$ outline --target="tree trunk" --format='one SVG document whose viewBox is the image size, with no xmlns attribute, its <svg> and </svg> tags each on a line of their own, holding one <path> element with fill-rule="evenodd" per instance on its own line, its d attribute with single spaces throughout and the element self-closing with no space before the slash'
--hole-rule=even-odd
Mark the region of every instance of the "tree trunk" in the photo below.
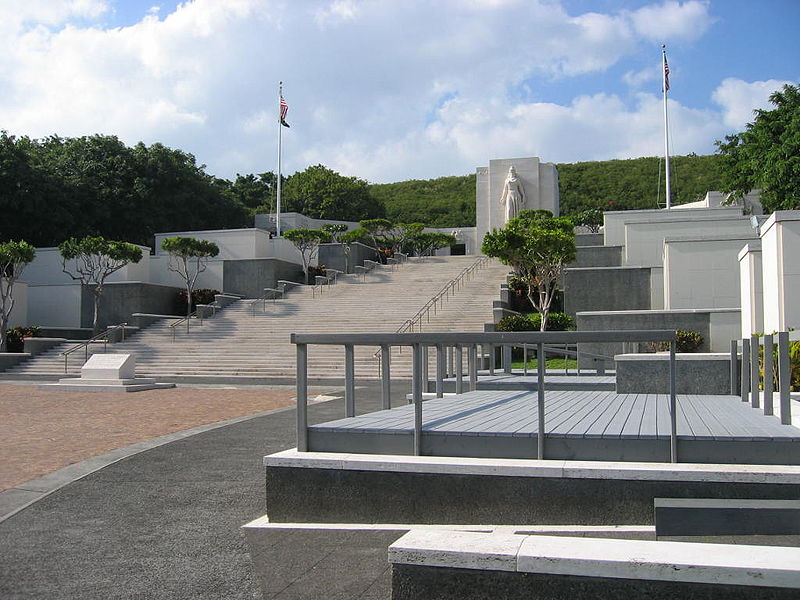
<svg viewBox="0 0 800 600">
<path fill-rule="evenodd" d="M 99 334 L 99 310 L 101 298 L 102 290 L 95 288 L 93 291 L 94 306 L 93 321 L 93 336 Z"/>
<path fill-rule="evenodd" d="M 0 315 L 0 353 L 7 352 L 7 331 L 9 318 L 4 311 Z"/>
</svg>

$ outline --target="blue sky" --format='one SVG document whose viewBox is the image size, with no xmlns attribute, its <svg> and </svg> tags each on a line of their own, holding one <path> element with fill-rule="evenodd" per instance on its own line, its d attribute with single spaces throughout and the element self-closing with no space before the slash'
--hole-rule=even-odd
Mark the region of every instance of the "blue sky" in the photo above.
<svg viewBox="0 0 800 600">
<path fill-rule="evenodd" d="M 0 129 L 27 136 L 112 134 L 130 144 L 159 142 L 193 153 L 209 172 L 222 177 L 277 169 L 276 82 L 284 80 L 291 129 L 284 131 L 284 173 L 290 173 L 316 163 L 376 182 L 469 173 L 493 158 L 539 155 L 544 161 L 565 162 L 657 155 L 663 146 L 660 83 L 660 45 L 666 43 L 671 70 L 670 113 L 673 154 L 714 152 L 714 141 L 744 128 L 755 108 L 768 108 L 767 96 L 785 83 L 800 81 L 800 0 L 627 1 L 593 0 L 191 0 L 183 2 L 151 0 L 0 0 Z"/>
</svg>

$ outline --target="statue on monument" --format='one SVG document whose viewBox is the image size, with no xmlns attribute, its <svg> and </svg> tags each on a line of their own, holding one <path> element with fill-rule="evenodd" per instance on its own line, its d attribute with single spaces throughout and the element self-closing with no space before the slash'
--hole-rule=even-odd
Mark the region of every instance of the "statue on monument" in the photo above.
<svg viewBox="0 0 800 600">
<path fill-rule="evenodd" d="M 524 206 L 525 200 L 525 195 L 523 186 L 521 181 L 517 176 L 515 168 L 512 164 L 509 170 L 500 200 L 500 204 L 505 207 L 505 218 L 506 222 L 515 217 Z"/>
</svg>

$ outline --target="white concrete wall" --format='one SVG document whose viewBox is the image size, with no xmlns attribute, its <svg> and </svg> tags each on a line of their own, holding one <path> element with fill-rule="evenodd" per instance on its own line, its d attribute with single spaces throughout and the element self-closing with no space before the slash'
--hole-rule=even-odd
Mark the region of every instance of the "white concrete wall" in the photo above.
<svg viewBox="0 0 800 600">
<path fill-rule="evenodd" d="M 800 211 L 775 211 L 761 227 L 763 291 L 764 332 L 783 331 L 790 327 L 796 328 L 800 327 Z"/>
<path fill-rule="evenodd" d="M 186 283 L 178 274 L 168 269 L 169 261 L 169 255 L 157 255 L 150 257 L 150 269 L 151 283 L 173 286 L 180 288 L 185 288 Z M 195 286 L 196 289 L 214 289 L 223 291 L 223 260 L 213 259 L 208 262 L 206 270 L 200 274 Z"/>
<path fill-rule="evenodd" d="M 29 285 L 28 292 L 28 324 L 52 327 L 81 327 L 81 285 L 77 283 L 49 285 Z"/>
<path fill-rule="evenodd" d="M 697 308 L 740 308 L 740 280 L 738 258 L 738 251 L 748 242 L 748 238 L 702 239 L 675 240 L 667 238 L 664 247 L 664 301 L 666 309 Z"/>
<path fill-rule="evenodd" d="M 32 285 L 52 285 L 72 283 L 72 278 L 63 272 L 61 258 L 58 248 L 49 248 L 37 248 L 35 258 L 25 269 L 25 279 Z M 138 263 L 130 263 L 107 278 L 106 282 L 135 281 L 148 281 L 149 275 L 148 257 L 150 252 L 150 247 L 140 246 L 143 253 L 143 259 Z M 71 261 L 66 264 L 75 273 L 75 261 Z"/>
<path fill-rule="evenodd" d="M 736 234 L 754 239 L 758 236 L 747 217 L 743 217 L 708 220 L 704 219 L 696 220 L 692 219 L 664 220 L 653 222 L 638 222 L 624 223 L 624 247 L 623 266 L 662 266 L 664 239 L 668 237 L 689 236 L 715 236 L 731 234 Z"/>
<path fill-rule="evenodd" d="M 738 255 L 740 279 L 741 327 L 741 337 L 748 337 L 755 333 L 764 332 L 763 317 L 762 259 L 761 254 L 761 245 L 759 241 L 749 243 L 742 249 Z"/>
<path fill-rule="evenodd" d="M 260 237 L 268 238 L 268 233 L 259 229 L 230 229 L 226 230 L 187 231 L 183 232 L 161 233 L 155 234 L 156 255 L 167 255 L 161 248 L 162 243 L 165 238 L 178 237 L 190 237 L 213 242 L 218 245 L 220 251 L 216 259 L 228 259 L 257 258 L 256 249 L 256 239 Z"/>
<path fill-rule="evenodd" d="M 672 210 L 659 209 L 647 210 L 611 211 L 603 213 L 604 219 L 604 245 L 623 245 L 625 241 L 625 234 L 624 227 L 625 223 L 650 222 L 666 221 L 678 219 L 694 220 L 703 219 L 717 219 L 727 217 L 742 216 L 742 207 L 733 206 L 732 207 L 682 209 L 678 215 Z"/>
<path fill-rule="evenodd" d="M 651 273 L 651 310 L 660 310 L 664 309 L 664 267 L 653 267 L 650 269 Z"/>
<path fill-rule="evenodd" d="M 13 307 L 9 315 L 8 329 L 19 326 L 23 327 L 28 326 L 28 285 L 27 281 L 17 280 L 14 285 L 11 295 L 13 302 Z M 1 283 L 5 286 L 5 280 Z"/>
</svg>

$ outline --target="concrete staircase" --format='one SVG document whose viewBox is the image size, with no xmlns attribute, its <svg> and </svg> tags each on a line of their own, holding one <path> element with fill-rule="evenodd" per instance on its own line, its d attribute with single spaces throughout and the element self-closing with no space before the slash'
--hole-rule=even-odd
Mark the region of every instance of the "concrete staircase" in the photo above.
<svg viewBox="0 0 800 600">
<path fill-rule="evenodd" d="M 449 282 L 477 260 L 474 256 L 460 257 L 429 257 L 423 261 L 412 259 L 406 264 L 392 268 L 385 266 L 377 267 L 363 279 L 354 275 L 341 278 L 337 284 L 315 292 L 308 286 L 296 286 L 282 300 L 268 301 L 239 300 L 201 323 L 192 319 L 188 334 L 184 324 L 175 328 L 173 341 L 172 319 L 161 321 L 119 343 L 109 346 L 109 352 L 135 354 L 138 376 L 154 377 L 162 381 L 186 379 L 212 381 L 224 378 L 292 378 L 295 374 L 295 347 L 288 341 L 292 332 L 336 333 L 394 332 Z M 492 301 L 499 298 L 499 284 L 504 282 L 508 267 L 493 261 L 480 268 L 423 323 L 422 331 L 484 331 L 484 324 L 492 321 Z M 27 378 L 65 376 L 64 360 L 60 353 L 73 344 L 65 344 L 54 348 L 2 373 L 0 377 Z M 309 351 L 309 377 L 314 378 L 343 378 L 344 351 L 340 346 L 310 346 Z M 375 348 L 355 348 L 356 377 L 376 379 L 379 375 Z M 412 352 L 406 351 L 392 356 L 392 377 L 410 377 Z M 67 374 L 78 376 L 83 362 L 83 354 L 70 359 Z M 95 350 L 103 352 L 100 343 Z"/>
</svg>

